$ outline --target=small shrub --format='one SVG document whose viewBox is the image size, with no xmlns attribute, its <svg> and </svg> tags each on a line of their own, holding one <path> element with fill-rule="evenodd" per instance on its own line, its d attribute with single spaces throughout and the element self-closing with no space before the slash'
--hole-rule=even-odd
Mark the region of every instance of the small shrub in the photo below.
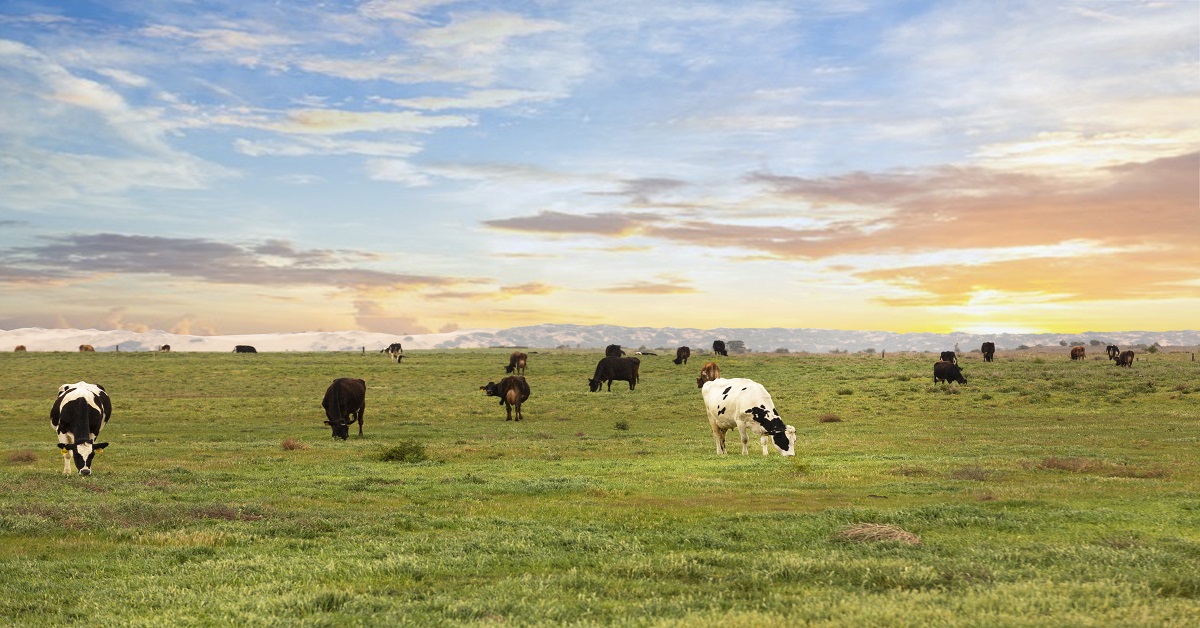
<svg viewBox="0 0 1200 628">
<path fill-rule="evenodd" d="M 284 451 L 288 451 L 303 450 L 308 448 L 308 446 L 295 437 L 287 437 L 282 441 L 281 446 Z"/>
<path fill-rule="evenodd" d="M 614 424 L 615 429 L 624 431 L 629 430 L 629 423 L 624 420 L 619 420 Z"/>
<path fill-rule="evenodd" d="M 391 461 L 411 463 L 415 463 L 424 461 L 428 459 L 424 446 L 417 442 L 412 440 L 405 440 L 399 442 L 395 445 L 382 451 L 379 458 L 383 461 Z"/>
<path fill-rule="evenodd" d="M 842 419 L 835 414 L 828 413 L 820 416 L 818 420 L 821 423 L 831 423 L 842 422 Z"/>
<path fill-rule="evenodd" d="M 27 464 L 35 462 L 37 460 L 37 456 L 35 452 L 31 450 L 19 450 L 7 454 L 6 458 L 9 463 L 16 464 Z"/>
</svg>

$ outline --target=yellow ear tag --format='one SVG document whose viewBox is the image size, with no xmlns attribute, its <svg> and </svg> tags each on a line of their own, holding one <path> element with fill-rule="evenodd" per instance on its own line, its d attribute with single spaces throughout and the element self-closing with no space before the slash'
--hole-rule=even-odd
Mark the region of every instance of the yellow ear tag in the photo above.
<svg viewBox="0 0 1200 628">
<path fill-rule="evenodd" d="M 66 457 L 69 455 L 69 450 L 65 448 L 60 448 L 60 451 L 63 456 Z"/>
</svg>

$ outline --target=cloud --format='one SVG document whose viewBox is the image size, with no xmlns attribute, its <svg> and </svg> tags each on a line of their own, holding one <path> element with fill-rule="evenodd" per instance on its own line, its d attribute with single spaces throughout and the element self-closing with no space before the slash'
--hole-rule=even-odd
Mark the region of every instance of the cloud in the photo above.
<svg viewBox="0 0 1200 628">
<path fill-rule="evenodd" d="M 376 301 L 364 299 L 354 300 L 354 306 L 356 311 L 355 321 L 363 330 L 382 333 L 392 333 L 397 335 L 424 334 L 433 333 L 432 330 L 420 324 L 415 317 L 392 313 Z"/>
<path fill-rule="evenodd" d="M 486 226 L 496 229 L 551 235 L 586 234 L 609 236 L 624 236 L 639 230 L 645 225 L 659 219 L 656 214 L 636 213 L 596 213 L 583 215 L 571 214 L 553 211 L 543 211 L 534 216 L 483 221 Z"/>
<path fill-rule="evenodd" d="M 400 99 L 375 99 L 382 104 L 425 110 L 464 109 L 496 109 L 524 103 L 544 102 L 554 100 L 562 96 L 553 93 L 514 89 L 492 89 L 488 90 L 474 90 L 457 97 L 438 97 L 434 96 Z"/>
<path fill-rule="evenodd" d="M 699 294 L 699 290 L 683 281 L 676 280 L 672 281 L 638 281 L 622 285 L 602 288 L 601 292 L 613 294 L 660 295 Z"/>
<path fill-rule="evenodd" d="M 329 109 L 306 109 L 287 112 L 284 121 L 267 124 L 264 128 L 285 133 L 329 135 L 334 134 L 369 132 L 429 133 L 441 129 L 471 126 L 474 122 L 469 118 L 461 116 L 429 116 L 410 111 L 396 112 L 363 112 Z"/>
<path fill-rule="evenodd" d="M 152 25 L 141 30 L 141 34 L 150 38 L 184 40 L 194 43 L 203 49 L 215 52 L 248 51 L 262 51 L 303 43 L 299 39 L 274 33 L 258 32 L 245 28 L 212 28 L 191 30 L 169 25 Z M 260 25 L 263 32 L 268 28 Z"/>
<path fill-rule="evenodd" d="M 409 290 L 475 281 L 471 279 L 400 273 L 353 267 L 352 263 L 372 260 L 375 256 L 349 251 L 321 250 L 296 250 L 289 242 L 270 240 L 259 244 L 241 245 L 206 240 L 111 234 L 49 236 L 42 245 L 0 250 L 0 269 L 10 269 L 0 277 L 15 283 L 29 281 L 38 276 L 53 280 L 82 279 L 105 274 L 128 275 L 163 275 L 217 284 L 239 284 L 265 286 L 322 286 L 360 291 L 376 289 Z"/>
</svg>

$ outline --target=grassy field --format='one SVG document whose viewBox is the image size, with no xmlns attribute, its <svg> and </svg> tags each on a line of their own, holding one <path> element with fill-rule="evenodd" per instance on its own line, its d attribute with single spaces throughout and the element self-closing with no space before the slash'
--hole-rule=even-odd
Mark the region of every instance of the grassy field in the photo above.
<svg viewBox="0 0 1200 628">
<path fill-rule="evenodd" d="M 530 355 L 525 422 L 504 422 L 504 409 L 478 388 L 503 376 L 508 351 L 413 351 L 399 367 L 378 353 L 199 354 L 55 353 L 0 354 L 0 621 L 15 625 L 331 625 L 582 624 L 740 626 L 787 625 L 1197 625 L 1200 621 L 1200 366 L 1183 353 L 1158 353 L 1124 370 L 1101 358 L 1072 363 L 1065 355 L 1003 352 L 989 365 L 974 353 L 961 361 L 969 385 L 934 385 L 931 355 L 743 355 L 719 359 L 724 376 L 755 378 L 771 391 L 781 415 L 799 431 L 796 459 L 761 454 L 716 456 L 695 377 L 704 358 L 676 367 L 666 355 L 644 357 L 636 392 L 618 381 L 611 392 L 588 393 L 586 384 L 600 352 L 544 350 Z M 64 476 L 48 415 L 58 385 L 82 380 L 105 385 L 115 408 L 91 477 Z M 331 441 L 319 400 L 334 377 L 360 377 L 368 381 L 365 438 Z M 383 453 L 405 443 L 424 447 L 425 461 L 385 460 Z"/>
</svg>

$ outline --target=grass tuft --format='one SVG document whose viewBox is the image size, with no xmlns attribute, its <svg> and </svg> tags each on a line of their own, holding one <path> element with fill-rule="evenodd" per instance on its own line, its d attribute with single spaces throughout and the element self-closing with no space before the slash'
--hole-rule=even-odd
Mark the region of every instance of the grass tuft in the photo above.
<svg viewBox="0 0 1200 628">
<path fill-rule="evenodd" d="M 822 415 L 817 419 L 821 423 L 834 423 L 843 421 L 840 417 L 835 414 L 831 413 L 827 413 Z"/>
<path fill-rule="evenodd" d="M 428 456 L 423 445 L 413 440 L 409 439 L 400 441 L 395 445 L 383 450 L 380 454 L 380 460 L 387 462 L 394 462 L 417 463 L 427 460 Z"/>
<path fill-rule="evenodd" d="M 624 420 L 620 420 L 615 423 L 614 427 L 615 429 L 624 431 L 629 430 L 629 422 Z"/>
<path fill-rule="evenodd" d="M 1097 475 L 1109 477 L 1116 477 L 1146 479 L 1159 479 L 1169 477 L 1169 472 L 1163 467 L 1153 467 L 1145 469 L 1125 464 L 1114 464 L 1103 461 L 1083 458 L 1060 458 L 1054 456 L 1043 459 L 1036 467 L 1040 469 L 1059 470 L 1073 473 Z"/>
<path fill-rule="evenodd" d="M 920 537 L 897 526 L 887 524 L 859 523 L 850 526 L 838 533 L 837 538 L 857 542 L 869 543 L 878 542 L 894 542 L 902 544 L 915 546 L 921 543 Z"/>
<path fill-rule="evenodd" d="M 284 451 L 292 451 L 308 449 L 308 446 L 295 437 L 287 437 L 282 441 L 281 446 Z"/>
</svg>

